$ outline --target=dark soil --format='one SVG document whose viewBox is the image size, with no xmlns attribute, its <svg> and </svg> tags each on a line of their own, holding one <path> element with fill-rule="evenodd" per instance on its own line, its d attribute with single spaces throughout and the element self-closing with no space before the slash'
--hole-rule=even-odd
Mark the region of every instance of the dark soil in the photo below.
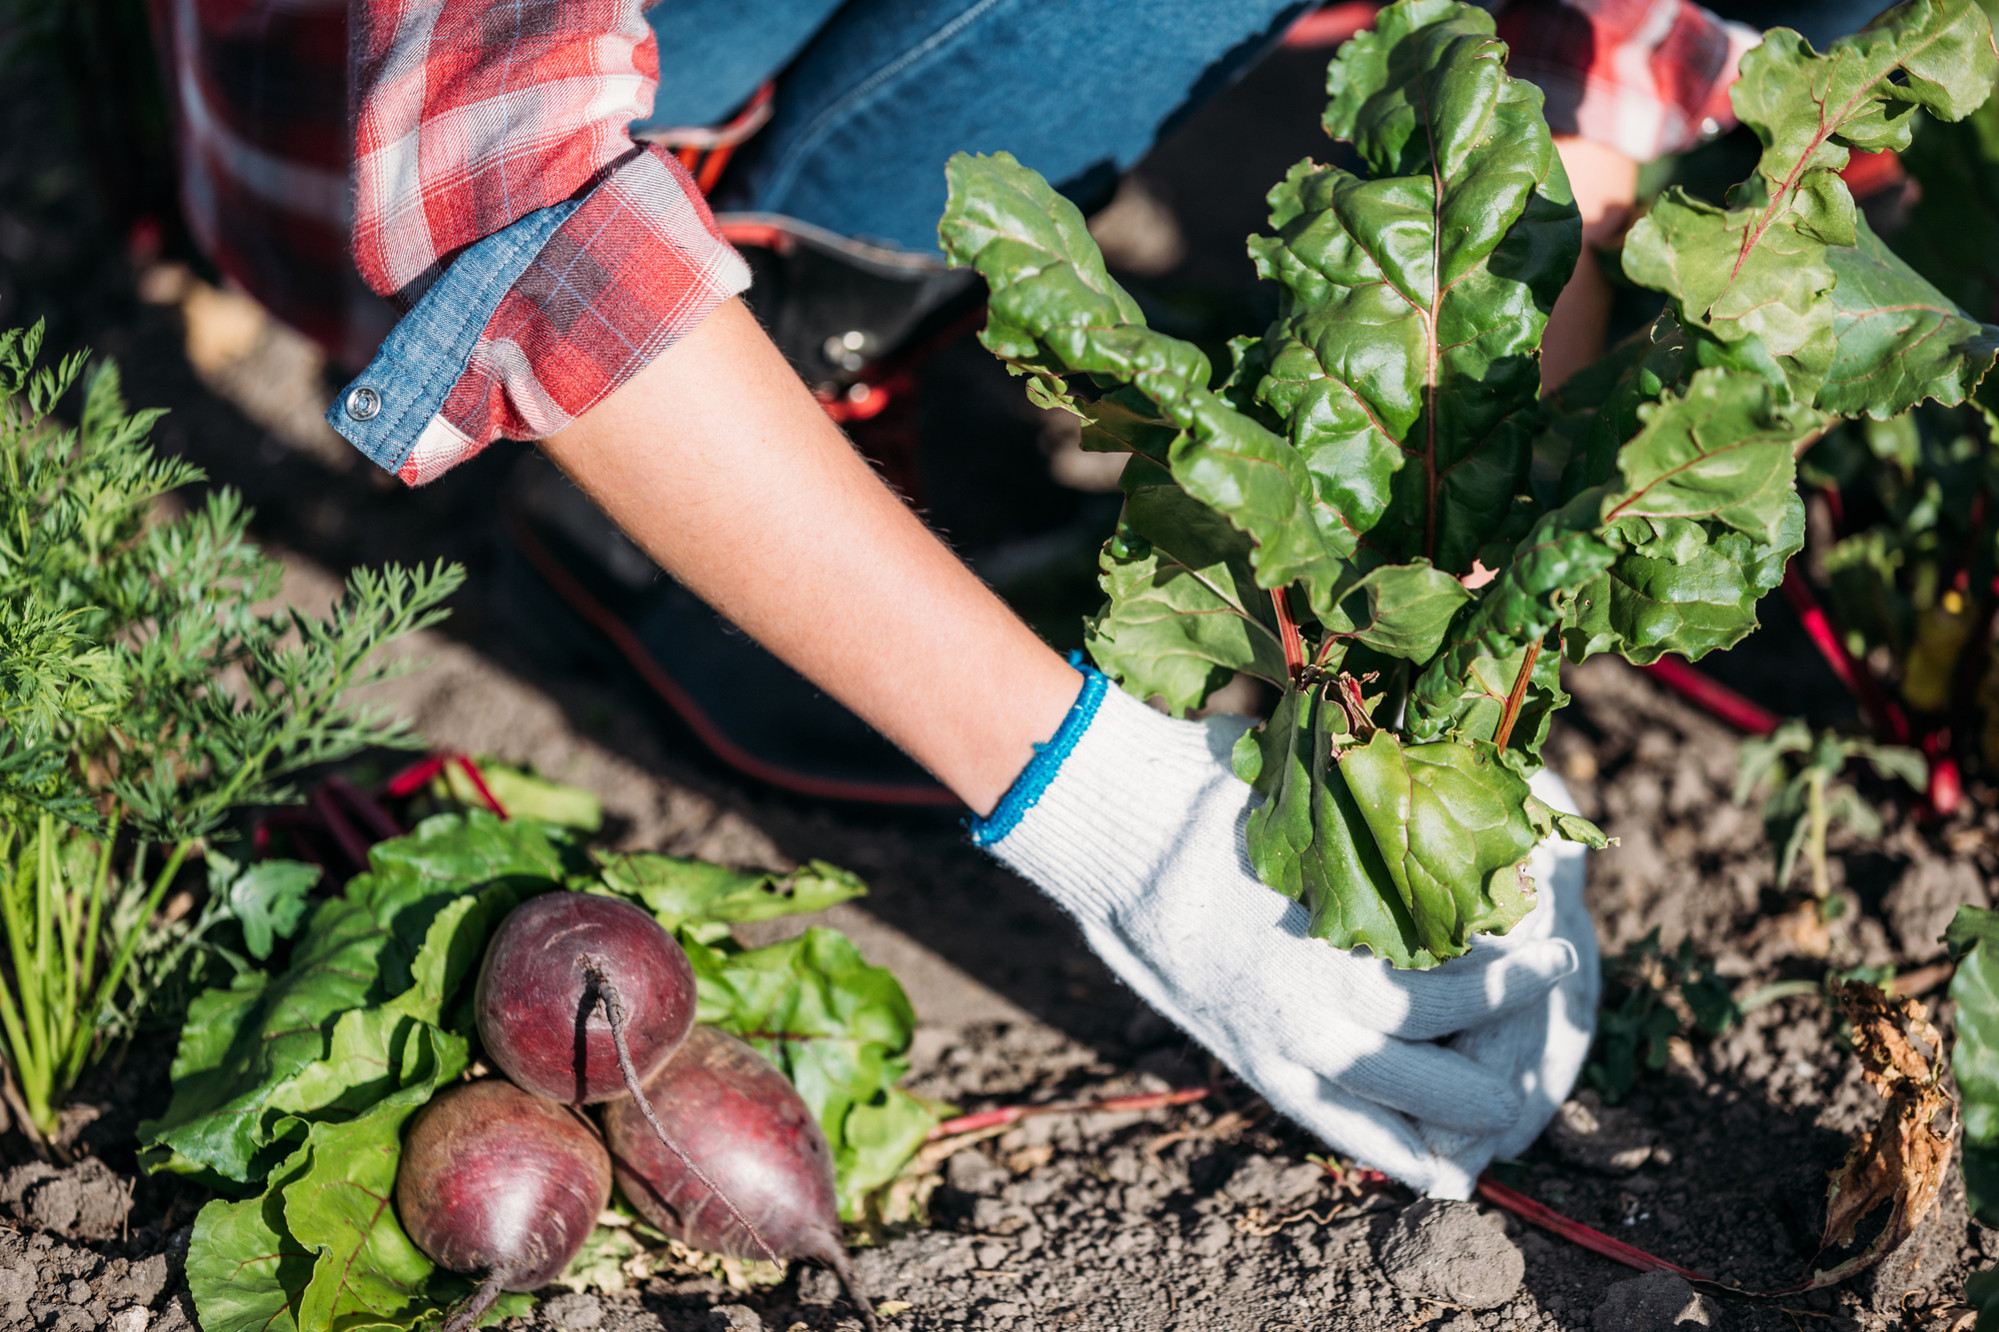
<svg viewBox="0 0 1999 1332">
<path fill-rule="evenodd" d="M 969 1109 L 1211 1083 L 1211 1062 L 1115 983 L 1056 909 L 966 843 L 953 822 L 810 806 L 751 787 L 715 767 L 622 676 L 524 648 L 574 632 L 526 613 L 493 516 L 495 492 L 522 450 L 504 446 L 419 493 L 386 484 L 313 424 L 330 379 L 299 340 L 253 319 L 238 346 L 201 344 L 197 302 L 151 269 L 153 305 L 82 171 L 54 81 L 31 63 L 0 83 L 0 326 L 53 314 L 52 346 L 94 345 L 121 357 L 134 402 L 174 409 L 158 436 L 260 506 L 259 535 L 288 553 L 294 601 L 323 602 L 338 571 L 358 561 L 454 557 L 473 571 L 453 622 L 414 648 L 435 664 L 389 693 L 437 743 L 529 762 L 605 797 L 617 841 L 750 864 L 822 856 L 861 871 L 875 893 L 831 918 L 907 981 L 921 1014 L 914 1089 Z M 891 1230 L 858 1257 L 891 1328 L 1290 1330 L 1949 1327 L 1965 1275 L 1999 1253 L 1999 1235 L 1970 1224 L 1955 1183 L 1914 1239 L 1880 1268 L 1835 1291 L 1764 1301 L 1636 1274 L 1480 1204 L 1435 1205 L 1325 1169 L 1317 1146 L 1226 1085 L 1197 1105 L 1147 1114 L 1038 1117 L 929 1161 L 927 1222 Z M 1549 749 L 1585 812 L 1622 841 L 1592 860 L 1590 895 L 1607 957 L 1657 931 L 1668 948 L 1690 939 L 1742 997 L 1774 981 L 1817 981 L 1829 967 L 1925 967 L 1941 955 L 1936 936 L 1958 902 L 1986 902 L 1999 825 L 1992 792 L 1976 788 L 1956 823 L 1925 828 L 1901 816 L 1871 845 L 1834 842 L 1833 880 L 1844 910 L 1821 932 L 1778 887 L 1758 816 L 1731 803 L 1736 738 L 1619 663 L 1597 662 L 1569 674 L 1576 697 Z M 1525 1158 L 1495 1171 L 1510 1186 L 1618 1238 L 1746 1290 L 1789 1286 L 1813 1261 L 1828 1172 L 1880 1108 L 1815 994 L 1765 1004 L 1719 1039 L 1683 1035 L 1619 1107 L 1580 1097 Z M 176 1332 L 193 1318 L 179 1269 L 199 1191 L 137 1172 L 134 1124 L 164 1103 L 167 1038 L 156 1036 L 85 1088 L 72 1138 L 86 1159 L 61 1173 L 35 1162 L 18 1133 L 0 1134 L 0 1328 Z M 1224 277 L 1250 224 L 1215 201 L 1255 195 L 1310 143 L 1320 57 L 1285 54 L 1182 129 L 1139 173 L 1157 207 L 1177 218 L 1187 256 L 1148 281 L 1195 304 L 1257 299 Z M 660 1257 L 614 1290 L 563 1293 L 516 1326 L 587 1330 L 857 1328 L 828 1273 L 797 1269 L 776 1285 L 733 1284 Z M 991 363 L 969 355 L 939 362 L 965 412 L 1017 423 L 981 446 L 980 475 L 1044 477 L 1046 441 Z M 1780 605 L 1770 634 L 1732 656 L 1724 673 L 1781 711 L 1831 697 Z M 987 485 L 935 488 L 938 522 L 974 547 L 997 541 Z M 1071 490 L 1041 526 L 1056 531 L 1098 501 Z"/>
</svg>

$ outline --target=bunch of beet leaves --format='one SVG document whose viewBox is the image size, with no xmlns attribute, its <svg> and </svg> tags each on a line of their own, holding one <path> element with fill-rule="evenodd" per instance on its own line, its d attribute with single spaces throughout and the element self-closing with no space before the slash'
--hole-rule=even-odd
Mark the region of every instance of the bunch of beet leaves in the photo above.
<svg viewBox="0 0 1999 1332">
<path fill-rule="evenodd" d="M 1462 954 L 1474 933 L 1505 931 L 1533 905 L 1523 859 L 1549 833 L 1600 846 L 1602 833 L 1529 794 L 1551 716 L 1565 701 L 1557 665 L 1611 650 L 1641 665 L 1672 652 L 1692 659 L 1741 640 L 1805 534 L 1795 457 L 1845 417 L 1894 418 L 1923 402 L 1962 404 L 1993 363 L 1999 331 L 1968 315 L 1877 238 L 1839 176 L 1854 152 L 1907 148 L 1919 119 L 1959 120 L 1985 102 L 1999 64 L 1987 15 L 1970 0 L 1910 0 L 1821 54 L 1782 28 L 1745 56 L 1732 102 L 1763 152 L 1723 205 L 1670 189 L 1633 228 L 1621 252 L 1625 278 L 1666 298 L 1652 324 L 1548 397 L 1539 390 L 1539 337 L 1580 253 L 1580 223 L 1534 87 L 1509 78 L 1488 15 L 1452 0 L 1400 0 L 1342 49 L 1329 69 L 1326 131 L 1349 144 L 1366 174 L 1303 161 L 1269 194 L 1273 233 L 1248 242 L 1258 273 L 1279 285 L 1279 314 L 1266 330 L 1232 340 L 1233 369 L 1219 381 L 1201 350 L 1148 328 L 1137 304 L 1110 276 L 1076 209 L 1008 155 L 953 158 L 941 240 L 953 262 L 976 267 L 992 289 L 985 345 L 1030 379 L 1030 397 L 1084 418 L 1084 447 L 1126 453 L 1124 514 L 1100 561 L 1108 605 L 1087 627 L 1091 656 L 1129 691 L 1185 712 L 1240 673 L 1280 691 L 1275 713 L 1237 746 L 1236 771 L 1266 798 L 1248 825 L 1250 858 L 1266 883 L 1310 907 L 1314 934 L 1414 968 Z"/>
<path fill-rule="evenodd" d="M 546 892 L 607 894 L 648 910 L 687 952 L 699 994 L 698 1021 L 740 1036 L 791 1079 L 831 1145 L 842 1215 L 858 1220 L 937 1122 L 936 1108 L 898 1088 L 915 1018 L 892 974 L 865 963 L 845 936 L 821 927 L 765 948 L 741 949 L 730 926 L 825 908 L 865 891 L 853 876 L 817 861 L 779 877 L 662 856 L 592 854 L 562 827 L 476 811 L 432 816 L 407 835 L 373 846 L 368 870 L 313 907 L 280 972 L 251 972 L 193 1002 L 173 1069 L 173 1097 L 164 1117 L 141 1126 L 144 1162 L 201 1180 L 222 1195 L 205 1206 L 195 1224 L 186 1270 L 204 1332 L 432 1327 L 475 1288 L 472 1279 L 439 1269 L 411 1240 L 391 1203 L 411 1117 L 464 1076 L 478 1054 L 474 986 L 489 940 L 512 909 Z M 525 1310 L 526 1297 L 503 1296 L 500 1313 Z"/>
</svg>

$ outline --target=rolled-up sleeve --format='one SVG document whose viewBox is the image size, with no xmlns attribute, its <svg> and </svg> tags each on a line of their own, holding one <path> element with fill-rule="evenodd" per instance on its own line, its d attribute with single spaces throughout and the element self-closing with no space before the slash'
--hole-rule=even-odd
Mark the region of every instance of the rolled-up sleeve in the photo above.
<svg viewBox="0 0 1999 1332">
<path fill-rule="evenodd" d="M 626 126 L 649 114 L 658 76 L 656 45 L 636 0 L 555 0 L 505 4 L 356 0 L 350 8 L 353 254 L 363 280 L 405 313 L 365 370 L 334 400 L 327 420 L 367 455 L 411 484 L 425 483 L 499 438 L 533 439 L 558 430 L 613 391 L 750 281 L 747 266 L 722 237 L 694 182 L 669 154 L 633 143 Z"/>
</svg>

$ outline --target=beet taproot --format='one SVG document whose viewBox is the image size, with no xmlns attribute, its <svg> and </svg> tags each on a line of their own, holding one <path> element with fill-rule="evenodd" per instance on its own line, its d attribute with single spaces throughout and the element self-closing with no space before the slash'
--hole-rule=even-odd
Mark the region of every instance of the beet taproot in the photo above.
<svg viewBox="0 0 1999 1332">
<path fill-rule="evenodd" d="M 609 1200 L 613 1175 L 605 1143 L 576 1109 L 534 1095 L 498 1078 L 454 1086 L 435 1097 L 416 1117 L 402 1151 L 394 1193 L 398 1214 L 412 1241 L 440 1267 L 479 1278 L 482 1285 L 447 1322 L 445 1332 L 472 1327 L 503 1291 L 531 1291 L 550 1283 L 575 1258 Z"/>
<path fill-rule="evenodd" d="M 625 1094 L 627 1087 L 611 1022 L 611 1010 L 622 1007 L 624 1040 L 641 1079 L 664 1064 L 691 1029 L 698 1000 L 693 973 L 683 949 L 648 913 L 629 903 L 593 894 L 555 890 L 528 900 L 507 915 L 487 947 L 476 990 L 477 1027 L 488 1058 L 521 1088 L 555 1100 L 584 1105 Z"/>
<path fill-rule="evenodd" d="M 818 1122 L 787 1078 L 740 1039 L 714 1028 L 697 1025 L 671 1059 L 645 1082 L 644 1092 L 662 1123 L 649 1125 L 640 1099 L 622 1098 L 605 1106 L 604 1125 L 618 1189 L 637 1211 L 661 1231 L 699 1250 L 740 1258 L 811 1258 L 833 1269 L 869 1328 L 877 1327 L 872 1304 L 860 1286 L 842 1241 L 831 1150 Z M 662 1146 L 660 1129 L 678 1150 Z"/>
</svg>

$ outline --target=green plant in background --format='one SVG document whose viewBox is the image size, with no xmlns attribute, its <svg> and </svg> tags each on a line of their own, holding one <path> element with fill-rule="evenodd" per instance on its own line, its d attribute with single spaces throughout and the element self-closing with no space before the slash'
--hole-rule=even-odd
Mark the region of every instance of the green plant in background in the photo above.
<svg viewBox="0 0 1999 1332">
<path fill-rule="evenodd" d="M 1742 1015 L 1727 985 L 1694 950 L 1691 940 L 1683 940 L 1676 952 L 1663 949 L 1657 928 L 1603 963 L 1605 990 L 1594 1051 L 1584 1070 L 1584 1080 L 1612 1105 L 1629 1096 L 1642 1069 L 1663 1070 L 1669 1057 L 1669 1040 L 1690 1025 L 1708 1036 L 1719 1036 L 1738 1023 Z"/>
<path fill-rule="evenodd" d="M 434 623 L 462 577 L 456 569 L 358 571 L 323 620 L 275 608 L 283 570 L 245 537 L 249 515 L 232 492 L 215 491 L 186 513 L 168 517 L 167 494 L 201 478 L 190 464 L 154 455 L 145 438 L 160 413 L 127 411 L 112 367 L 89 376 L 75 428 L 59 426 L 51 414 L 83 379 L 82 356 L 37 369 L 40 330 L 0 334 L 0 886 L 4 886 L 8 970 L 0 989 L 9 1070 L 28 1125 L 47 1138 L 75 1081 L 121 1021 L 118 1000 L 161 904 L 190 856 L 222 834 L 232 809 L 292 800 L 286 774 L 376 745 L 408 746 L 407 726 L 380 709 L 348 702 L 348 692 L 397 669 L 370 659 L 381 644 Z M 231 902 L 251 953 L 285 921 L 289 907 L 258 906 L 271 872 L 258 870 Z"/>
<path fill-rule="evenodd" d="M 1994 579 L 1999 573 L 1999 481 L 1988 387 L 1964 403 L 1951 394 L 1890 419 L 1880 412 L 1829 431 L 1800 461 L 1800 482 L 1819 497 L 1814 529 L 1814 568 L 1822 567 L 1834 633 L 1853 663 L 1842 669 L 1877 740 L 1920 740 L 1937 767 L 1930 804 L 1946 815 L 1957 805 L 1957 762 L 1979 737 L 1978 713 L 1984 713 L 1982 758 L 1999 766 L 1999 683 L 1988 646 L 1995 611 Z M 1920 325 L 1955 307 L 1985 320 L 1999 315 L 1999 103 L 1991 99 L 1960 120 L 1916 116 L 1914 137 L 1900 157 L 1916 188 L 1877 195 L 1875 210 L 1885 221 L 1895 250 L 1941 297 L 1899 312 Z M 1999 6 L 1980 0 L 1988 16 Z"/>
<path fill-rule="evenodd" d="M 282 971 L 249 970 L 192 1003 L 173 1067 L 173 1098 L 163 1118 L 140 1127 L 148 1167 L 197 1177 L 221 1194 L 196 1219 L 186 1267 L 204 1332 L 328 1332 L 432 1325 L 471 1283 L 434 1267 L 407 1239 L 392 1208 L 377 1205 L 392 1194 L 405 1120 L 467 1068 L 473 1055 L 475 978 L 490 935 L 513 906 L 538 893 L 570 889 L 619 895 L 648 908 L 687 948 L 699 984 L 699 1020 L 740 1034 L 787 1073 L 818 1118 L 832 1148 L 843 1216 L 859 1220 L 937 1122 L 938 1108 L 900 1089 L 915 1016 L 891 973 L 865 963 L 848 939 L 823 927 L 757 950 L 733 942 L 731 925 L 820 910 L 865 892 L 854 876 L 818 861 L 778 876 L 653 855 L 591 857 L 563 828 L 479 812 L 436 816 L 370 852 L 370 870 L 312 908 Z M 501 1309 L 521 1313 L 532 1301 L 512 1295 Z"/>
<path fill-rule="evenodd" d="M 1963 1141 L 1961 1158 L 1969 1210 L 1982 1225 L 1999 1225 L 1999 955 L 1994 954 L 1993 941 L 1999 938 L 1999 911 L 1960 905 L 1944 937 L 1957 966 L 1948 992 L 1956 1007 L 1951 1065 L 1962 1103 Z"/>
<path fill-rule="evenodd" d="M 1804 721 L 1791 719 L 1768 736 L 1744 741 L 1738 751 L 1739 772 L 1733 798 L 1738 806 L 1744 805 L 1759 786 L 1772 777 L 1777 778 L 1764 804 L 1763 816 L 1768 839 L 1778 850 L 1777 886 L 1781 889 L 1790 884 L 1802 851 L 1809 867 L 1812 893 L 1822 903 L 1830 900 L 1831 890 L 1826 857 L 1827 834 L 1834 823 L 1844 825 L 1864 840 L 1880 836 L 1882 816 L 1849 784 L 1836 780 L 1852 761 L 1863 758 L 1883 779 L 1900 779 L 1920 794 L 1927 788 L 1928 770 L 1923 754 L 1910 748 L 1880 744 L 1826 730 L 1815 735 Z M 1785 761 L 1794 756 L 1801 758 L 1795 770 Z"/>
<path fill-rule="evenodd" d="M 1821 55 L 1781 28 L 1745 57 L 1734 105 L 1765 148 L 1725 209 L 1670 189 L 1632 231 L 1622 256 L 1626 276 L 1668 298 L 1655 323 L 1546 401 L 1538 393 L 1538 338 L 1577 257 L 1580 226 L 1534 90 L 1507 77 L 1489 16 L 1449 0 L 1401 0 L 1340 51 L 1328 73 L 1327 132 L 1354 145 L 1369 177 L 1304 161 L 1270 194 L 1273 235 L 1249 242 L 1259 274 L 1279 284 L 1279 316 L 1262 334 L 1234 340 L 1234 369 L 1219 385 L 1198 349 L 1147 328 L 1135 302 L 1112 280 L 1076 209 L 1007 155 L 953 158 L 940 239 L 952 262 L 977 268 L 992 289 L 984 344 L 1029 380 L 1030 398 L 1083 416 L 1085 447 L 1127 453 L 1124 514 L 1100 561 L 1108 605 L 1088 626 L 1089 651 L 1128 690 L 1184 712 L 1240 672 L 1282 691 L 1274 715 L 1237 746 L 1236 771 L 1267 797 L 1248 825 L 1249 854 L 1264 882 L 1310 907 L 1313 932 L 1339 947 L 1365 946 L 1399 966 L 1430 966 L 1464 951 L 1473 933 L 1505 930 L 1531 907 L 1524 857 L 1549 832 L 1601 846 L 1601 832 L 1534 799 L 1526 786 L 1562 693 L 1557 664 L 1611 650 L 1639 664 L 1735 644 L 1804 538 L 1793 457 L 1844 416 L 1892 417 L 1927 399 L 1961 403 L 1995 359 L 1992 331 L 1966 316 L 1875 238 L 1838 176 L 1851 151 L 1906 147 L 1918 111 L 1960 119 L 1986 99 L 1997 67 L 1989 21 L 1969 0 L 1913 0 Z"/>
</svg>

